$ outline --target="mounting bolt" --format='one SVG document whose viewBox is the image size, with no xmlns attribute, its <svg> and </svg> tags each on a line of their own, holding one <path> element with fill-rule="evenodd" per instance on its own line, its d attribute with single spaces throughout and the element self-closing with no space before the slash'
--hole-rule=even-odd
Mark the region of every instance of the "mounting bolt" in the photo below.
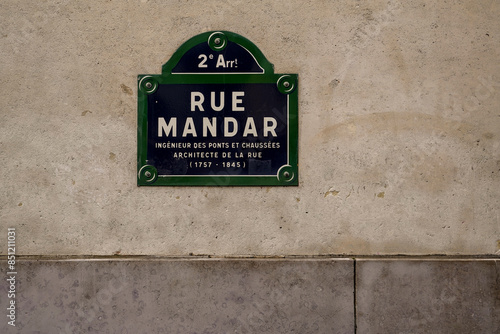
<svg viewBox="0 0 500 334">
<path fill-rule="evenodd" d="M 221 38 L 218 37 L 214 39 L 214 43 L 217 45 L 220 45 L 221 43 Z"/>
<path fill-rule="evenodd" d="M 152 175 L 150 171 L 146 171 L 144 175 L 148 178 L 150 178 Z"/>
<path fill-rule="evenodd" d="M 290 177 L 290 173 L 287 171 L 285 172 L 283 173 L 285 174 L 283 174 L 285 178 L 289 179 L 288 178 Z"/>
<path fill-rule="evenodd" d="M 290 87 L 290 83 L 287 81 L 286 80 L 283 84 L 283 85 L 285 88 L 289 88 Z"/>
<path fill-rule="evenodd" d="M 145 86 L 147 89 L 151 89 L 153 86 L 154 85 L 150 82 L 146 82 L 145 85 Z"/>
</svg>

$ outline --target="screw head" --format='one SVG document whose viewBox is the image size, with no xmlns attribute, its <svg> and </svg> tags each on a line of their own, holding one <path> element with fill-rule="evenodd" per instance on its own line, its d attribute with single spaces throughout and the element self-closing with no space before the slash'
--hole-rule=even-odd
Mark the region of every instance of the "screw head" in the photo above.
<svg viewBox="0 0 500 334">
<path fill-rule="evenodd" d="M 152 176 L 151 172 L 150 171 L 146 171 L 144 175 L 148 178 Z"/>
<path fill-rule="evenodd" d="M 284 172 L 284 174 L 283 174 L 285 178 L 289 178 L 290 177 L 290 173 L 288 172 Z"/>
<path fill-rule="evenodd" d="M 218 37 L 214 39 L 214 43 L 217 45 L 220 45 L 221 43 L 221 38 Z"/>
<path fill-rule="evenodd" d="M 289 88 L 290 87 L 290 83 L 287 81 L 286 80 L 283 84 L 283 85 L 285 88 Z"/>
<path fill-rule="evenodd" d="M 154 85 L 150 82 L 146 82 L 145 85 L 145 86 L 147 89 L 151 89 L 153 86 Z"/>
</svg>

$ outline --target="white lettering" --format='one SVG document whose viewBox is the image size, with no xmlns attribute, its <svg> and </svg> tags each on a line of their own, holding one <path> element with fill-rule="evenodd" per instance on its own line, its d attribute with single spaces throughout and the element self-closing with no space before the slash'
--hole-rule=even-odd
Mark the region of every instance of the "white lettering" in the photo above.
<svg viewBox="0 0 500 334">
<path fill-rule="evenodd" d="M 207 68 L 207 63 L 206 65 L 207 57 L 205 54 L 200 54 L 198 57 L 198 59 L 202 59 L 199 64 L 198 67 L 201 68 Z"/>
<path fill-rule="evenodd" d="M 203 137 L 207 137 L 208 131 L 206 130 L 209 130 L 211 134 L 212 137 L 216 137 L 217 136 L 216 125 L 216 117 L 212 117 L 212 119 L 211 124 L 209 118 L 205 117 L 203 117 Z"/>
<path fill-rule="evenodd" d="M 238 97 L 242 97 L 244 96 L 244 92 L 242 91 L 234 91 L 232 95 L 232 111 L 245 111 L 244 107 L 243 106 L 239 106 L 237 105 L 243 102 L 241 98 L 240 100 Z"/>
<path fill-rule="evenodd" d="M 216 64 L 216 68 L 221 67 L 225 68 L 226 66 L 225 67 L 225 62 L 223 54 L 219 54 L 218 59 Z"/>
<path fill-rule="evenodd" d="M 186 137 L 189 133 L 190 134 L 194 137 L 197 137 L 197 135 L 193 120 L 193 118 L 192 117 L 188 117 L 186 120 L 186 121 L 183 132 L 182 137 Z"/>
<path fill-rule="evenodd" d="M 224 107 L 224 91 L 221 91 L 220 94 L 220 101 L 219 106 L 216 106 L 215 103 L 215 92 L 211 92 L 211 106 L 214 111 L 221 111 Z"/>
<path fill-rule="evenodd" d="M 204 95 L 200 92 L 191 92 L 191 111 L 195 111 L 196 107 L 198 107 L 200 111 L 204 111 L 202 104 L 204 101 Z M 199 100 L 196 99 L 198 96 Z"/>
<path fill-rule="evenodd" d="M 264 117 L 264 126 L 263 133 L 264 137 L 268 137 L 268 133 L 272 133 L 272 136 L 277 137 L 275 130 L 277 126 L 277 122 L 275 118 L 271 117 Z M 268 123 L 272 123 L 272 125 L 271 125 Z"/>
<path fill-rule="evenodd" d="M 252 136 L 257 137 L 257 133 L 255 123 L 253 117 L 248 117 L 247 122 L 246 122 L 243 134 L 243 137 L 247 137 L 248 135 L 249 134 L 254 135 Z"/>
<path fill-rule="evenodd" d="M 235 136 L 238 130 L 238 124 L 236 119 L 231 117 L 228 117 L 224 118 L 224 136 L 227 137 L 231 137 Z M 230 131 L 229 128 L 229 123 L 232 123 L 233 125 L 233 131 Z"/>
<path fill-rule="evenodd" d="M 168 122 L 162 117 L 158 117 L 158 137 L 177 137 L 177 117 L 172 117 Z M 201 122 L 202 132 L 202 137 L 217 137 L 217 117 L 203 117 L 201 120 L 196 118 L 197 122 Z M 224 127 L 224 137 L 233 137 L 239 132 L 240 126 L 239 121 L 232 117 L 223 117 Z M 278 124 L 276 119 L 273 117 L 263 117 L 262 134 L 265 137 L 274 136 L 272 137 L 277 137 L 276 129 Z M 254 117 L 248 117 L 245 122 L 244 126 L 241 124 L 243 131 L 239 133 L 244 137 L 252 136 L 255 137 L 259 136 Z M 193 137 L 197 137 L 197 131 L 195 125 L 195 119 L 192 117 L 187 117 L 183 127 L 182 137 L 187 137 L 190 135 Z M 169 143 L 156 143 L 155 148 L 179 148 L 173 143 L 167 142 Z"/>
<path fill-rule="evenodd" d="M 176 137 L 177 133 L 176 128 L 177 121 L 176 123 L 176 117 L 171 118 L 169 123 L 167 124 L 164 118 L 159 116 L 158 121 L 158 137 L 162 137 L 163 132 L 165 132 L 165 135 L 168 137 L 171 131 L 173 137 Z"/>
</svg>

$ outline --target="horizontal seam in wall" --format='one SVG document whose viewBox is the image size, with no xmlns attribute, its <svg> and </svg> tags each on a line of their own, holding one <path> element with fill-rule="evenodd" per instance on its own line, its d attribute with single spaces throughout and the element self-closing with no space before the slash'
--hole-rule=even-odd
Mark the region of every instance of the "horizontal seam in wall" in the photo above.
<svg viewBox="0 0 500 334">
<path fill-rule="evenodd" d="M 275 256 L 274 255 L 266 256 L 257 255 L 239 256 L 196 255 L 188 256 L 166 256 L 144 255 L 116 255 L 112 256 L 92 255 L 16 255 L 16 261 L 28 260 L 47 261 L 75 261 L 84 260 L 107 261 L 134 261 L 157 260 L 252 260 L 325 260 L 363 260 L 370 261 L 397 260 L 416 261 L 420 260 L 425 261 L 446 261 L 450 260 L 461 261 L 500 260 L 500 255 L 400 255 L 313 255 L 309 256 L 299 255 Z M 0 255 L 0 261 L 7 260 L 7 255 Z"/>
</svg>

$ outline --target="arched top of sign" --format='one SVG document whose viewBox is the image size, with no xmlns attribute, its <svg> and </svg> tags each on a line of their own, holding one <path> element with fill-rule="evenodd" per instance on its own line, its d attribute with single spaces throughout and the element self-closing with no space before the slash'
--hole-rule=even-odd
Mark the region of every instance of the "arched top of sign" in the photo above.
<svg viewBox="0 0 500 334">
<path fill-rule="evenodd" d="M 261 51 L 250 41 L 242 36 L 228 31 L 216 31 L 214 32 L 208 32 L 195 36 L 187 41 L 176 51 L 168 62 L 163 65 L 162 70 L 162 75 L 177 74 L 274 74 L 273 66 L 265 57 Z"/>
</svg>

